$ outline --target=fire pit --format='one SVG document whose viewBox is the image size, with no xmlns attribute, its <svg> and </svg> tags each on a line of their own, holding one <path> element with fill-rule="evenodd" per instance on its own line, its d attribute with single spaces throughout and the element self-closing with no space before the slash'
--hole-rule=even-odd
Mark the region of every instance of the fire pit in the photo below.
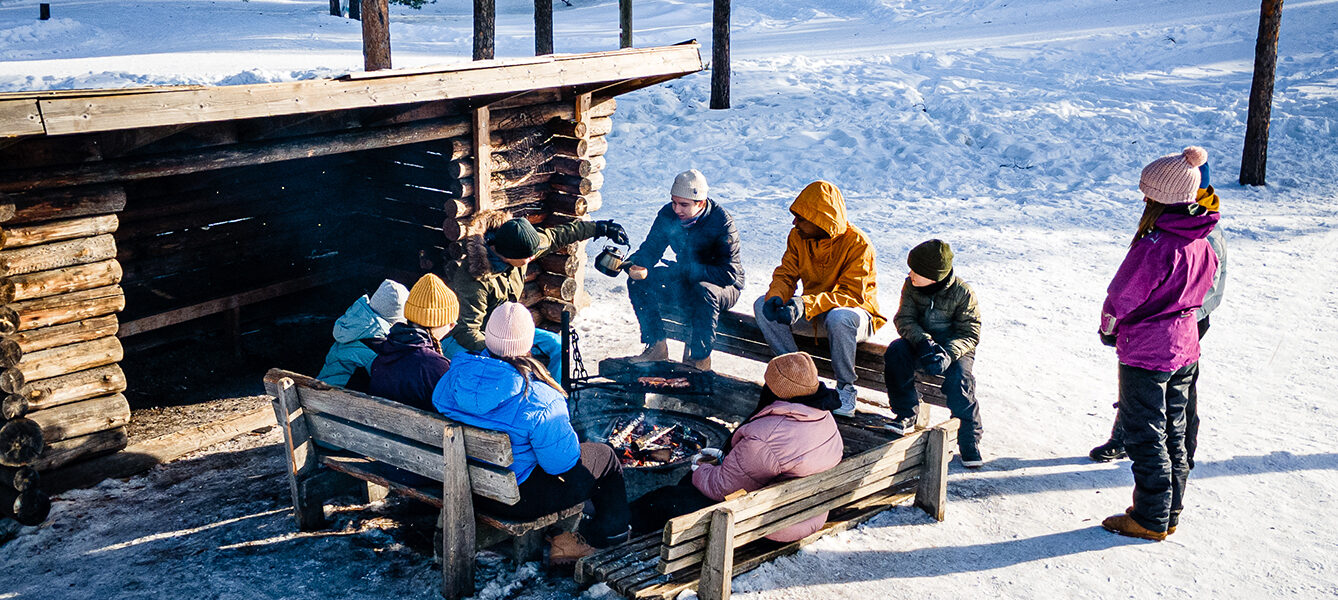
<svg viewBox="0 0 1338 600">
<path fill-rule="evenodd" d="M 728 440 L 730 433 L 724 426 L 703 417 L 674 411 L 623 406 L 585 412 L 581 411 L 573 420 L 573 426 L 582 441 L 607 442 L 617 450 L 625 469 L 665 471 L 688 465 L 688 461 L 703 447 L 721 447 Z"/>
</svg>

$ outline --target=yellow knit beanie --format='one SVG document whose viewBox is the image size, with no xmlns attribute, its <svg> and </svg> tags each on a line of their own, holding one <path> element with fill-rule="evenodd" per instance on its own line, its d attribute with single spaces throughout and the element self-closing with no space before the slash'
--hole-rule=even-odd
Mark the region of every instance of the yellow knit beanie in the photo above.
<svg viewBox="0 0 1338 600">
<path fill-rule="evenodd" d="M 437 275 L 429 273 L 419 278 L 410 291 L 404 307 L 404 315 L 407 320 L 424 327 L 438 327 L 455 323 L 459 315 L 459 306 L 457 296 Z"/>
</svg>

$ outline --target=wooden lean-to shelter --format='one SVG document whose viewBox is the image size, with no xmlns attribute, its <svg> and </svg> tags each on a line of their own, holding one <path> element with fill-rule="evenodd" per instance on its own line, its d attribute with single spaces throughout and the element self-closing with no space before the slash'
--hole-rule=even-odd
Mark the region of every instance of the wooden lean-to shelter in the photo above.
<svg viewBox="0 0 1338 600">
<path fill-rule="evenodd" d="M 0 389 L 4 421 L 0 423 L 0 501 L 16 493 L 29 468 L 43 471 L 125 447 L 130 410 L 122 391 L 135 384 L 116 365 L 123 357 L 122 338 L 211 315 L 232 315 L 245 305 L 356 276 L 416 274 L 448 268 L 463 223 L 480 210 L 505 208 L 547 224 L 576 220 L 598 209 L 616 95 L 702 70 L 698 44 L 468 63 L 434 69 L 366 72 L 332 79 L 236 86 L 0 93 Z M 555 322 L 579 294 L 583 252 L 574 246 L 539 262 L 523 299 L 538 316 Z"/>
</svg>

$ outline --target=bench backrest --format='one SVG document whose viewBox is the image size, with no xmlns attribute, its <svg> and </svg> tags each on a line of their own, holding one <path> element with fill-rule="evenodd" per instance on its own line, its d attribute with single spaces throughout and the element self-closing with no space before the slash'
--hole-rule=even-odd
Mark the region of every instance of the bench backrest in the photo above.
<svg viewBox="0 0 1338 600">
<path fill-rule="evenodd" d="M 742 496 L 669 520 L 663 531 L 660 561 L 656 569 L 662 573 L 675 573 L 703 562 L 708 543 L 707 533 L 711 525 L 712 514 L 723 508 L 734 513 L 733 547 L 738 547 L 820 514 L 914 480 L 921 475 L 925 462 L 930 430 L 920 430 L 913 433 L 843 460 L 836 467 L 807 477 L 780 482 Z M 943 435 L 955 436 L 958 421 L 952 419 L 942 425 Z"/>
<path fill-rule="evenodd" d="M 509 468 L 513 460 L 510 438 L 504 433 L 458 424 L 442 416 L 382 398 L 330 385 L 305 375 L 279 369 L 271 369 L 264 378 L 268 388 L 285 379 L 291 379 L 302 414 L 289 417 L 305 419 L 308 431 L 318 449 L 351 452 L 439 482 L 443 482 L 446 469 L 467 467 L 473 493 L 508 504 L 519 502 L 519 489 L 513 472 Z M 459 426 L 463 432 L 467 465 L 446 465 L 443 457 L 443 439 L 447 428 Z"/>
</svg>

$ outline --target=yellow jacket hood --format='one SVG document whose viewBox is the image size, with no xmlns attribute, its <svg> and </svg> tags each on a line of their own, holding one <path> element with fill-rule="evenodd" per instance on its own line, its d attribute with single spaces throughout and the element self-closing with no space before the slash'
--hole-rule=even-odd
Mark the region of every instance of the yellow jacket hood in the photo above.
<svg viewBox="0 0 1338 600">
<path fill-rule="evenodd" d="M 791 212 L 815 224 L 835 238 L 845 233 L 848 227 L 846 208 L 842 194 L 836 186 L 826 181 L 815 181 L 807 186 L 794 201 L 790 208 Z"/>
</svg>

